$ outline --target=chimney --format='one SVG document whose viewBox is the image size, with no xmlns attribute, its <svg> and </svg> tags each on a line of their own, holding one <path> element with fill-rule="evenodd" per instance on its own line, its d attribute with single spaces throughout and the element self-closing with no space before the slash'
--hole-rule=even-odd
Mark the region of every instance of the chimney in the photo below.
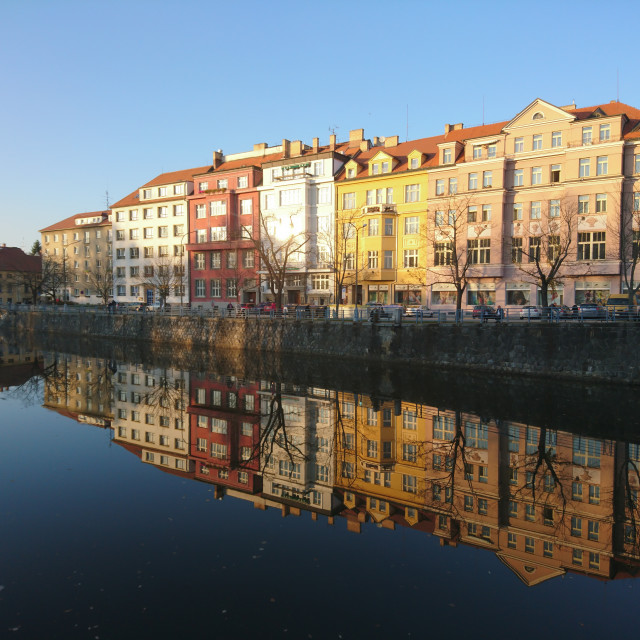
<svg viewBox="0 0 640 640">
<path fill-rule="evenodd" d="M 253 145 L 253 148 L 254 152 L 265 151 L 267 147 L 267 144 L 265 143 L 257 143 Z"/>
<path fill-rule="evenodd" d="M 214 169 L 218 168 L 222 163 L 223 161 L 223 155 L 222 150 L 218 150 L 213 152 L 213 160 L 212 164 Z"/>
<path fill-rule="evenodd" d="M 290 141 L 286 139 L 282 139 L 282 157 L 286 159 L 290 157 Z"/>
<path fill-rule="evenodd" d="M 369 150 L 370 146 L 369 140 L 364 140 L 360 142 L 360 151 L 364 152 Z"/>
<path fill-rule="evenodd" d="M 336 136 L 335 134 L 331 134 L 330 137 L 330 145 L 329 145 L 331 150 L 335 150 L 336 144 Z"/>
<path fill-rule="evenodd" d="M 399 143 L 399 136 L 395 135 L 397 136 L 389 136 L 385 138 L 385 141 L 384 146 L 387 147 L 397 146 Z"/>
<path fill-rule="evenodd" d="M 313 138 L 312 146 L 313 152 L 318 152 L 319 146 L 319 138 L 315 137 L 316 138 Z"/>
<path fill-rule="evenodd" d="M 349 141 L 352 142 L 359 142 L 364 140 L 364 129 L 358 129 L 354 130 L 350 130 L 349 135 Z"/>
<path fill-rule="evenodd" d="M 379 145 L 380 143 L 380 138 L 376 136 L 374 136 L 372 146 L 375 147 Z"/>
<path fill-rule="evenodd" d="M 449 133 L 450 131 L 459 130 L 463 129 L 463 123 L 459 123 L 455 124 L 445 124 L 445 134 Z"/>
<path fill-rule="evenodd" d="M 293 157 L 294 157 L 302 155 L 303 146 L 301 141 L 300 140 L 296 140 L 296 141 L 291 142 L 290 150 L 292 158 Z"/>
</svg>

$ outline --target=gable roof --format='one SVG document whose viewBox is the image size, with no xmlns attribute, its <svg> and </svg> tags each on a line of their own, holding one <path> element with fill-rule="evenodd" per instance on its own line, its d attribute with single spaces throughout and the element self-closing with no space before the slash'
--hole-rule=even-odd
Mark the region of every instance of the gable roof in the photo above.
<svg viewBox="0 0 640 640">
<path fill-rule="evenodd" d="M 0 249 L 0 271 L 29 272 L 40 272 L 42 269 L 42 259 L 40 255 L 31 256 L 25 253 L 22 249 L 15 247 L 8 247 L 2 246 Z"/>
<path fill-rule="evenodd" d="M 38 231 L 41 233 L 63 230 L 74 229 L 80 226 L 84 227 L 107 226 L 111 224 L 108 218 L 110 211 L 99 211 L 76 214 Z M 76 220 L 78 219 L 102 216 L 102 222 L 83 225 L 76 225 Z"/>
</svg>

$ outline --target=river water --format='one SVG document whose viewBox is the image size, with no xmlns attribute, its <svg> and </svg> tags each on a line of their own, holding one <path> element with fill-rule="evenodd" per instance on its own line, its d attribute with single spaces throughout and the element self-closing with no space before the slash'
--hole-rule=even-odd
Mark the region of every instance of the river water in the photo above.
<svg viewBox="0 0 640 640">
<path fill-rule="evenodd" d="M 447 633 L 484 638 L 533 638 L 545 635 L 589 638 L 634 631 L 640 551 L 637 527 L 640 453 L 637 391 L 623 387 L 596 387 L 545 380 L 514 380 L 310 360 L 282 361 L 229 354 L 151 353 L 117 344 L 28 345 L 3 339 L 0 404 L 0 637 L 129 639 L 194 636 L 208 638 L 408 638 Z"/>
</svg>

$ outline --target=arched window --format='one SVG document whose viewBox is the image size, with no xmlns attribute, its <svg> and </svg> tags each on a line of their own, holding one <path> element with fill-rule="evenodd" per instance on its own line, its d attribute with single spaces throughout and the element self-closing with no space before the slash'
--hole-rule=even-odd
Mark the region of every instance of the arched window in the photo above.
<svg viewBox="0 0 640 640">
<path fill-rule="evenodd" d="M 533 114 L 532 119 L 533 120 L 545 119 L 544 118 L 544 116 L 542 112 L 537 112 Z"/>
</svg>

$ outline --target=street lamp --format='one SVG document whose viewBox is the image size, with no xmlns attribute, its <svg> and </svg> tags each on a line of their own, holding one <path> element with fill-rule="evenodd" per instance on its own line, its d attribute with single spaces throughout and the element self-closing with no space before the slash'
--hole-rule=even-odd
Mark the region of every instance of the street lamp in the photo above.
<svg viewBox="0 0 640 640">
<path fill-rule="evenodd" d="M 367 227 L 367 223 L 362 223 L 361 227 L 355 225 L 356 236 L 355 267 L 355 309 L 354 316 L 355 320 L 358 320 L 358 267 L 359 245 L 359 229 L 362 228 L 363 229 Z"/>
</svg>

